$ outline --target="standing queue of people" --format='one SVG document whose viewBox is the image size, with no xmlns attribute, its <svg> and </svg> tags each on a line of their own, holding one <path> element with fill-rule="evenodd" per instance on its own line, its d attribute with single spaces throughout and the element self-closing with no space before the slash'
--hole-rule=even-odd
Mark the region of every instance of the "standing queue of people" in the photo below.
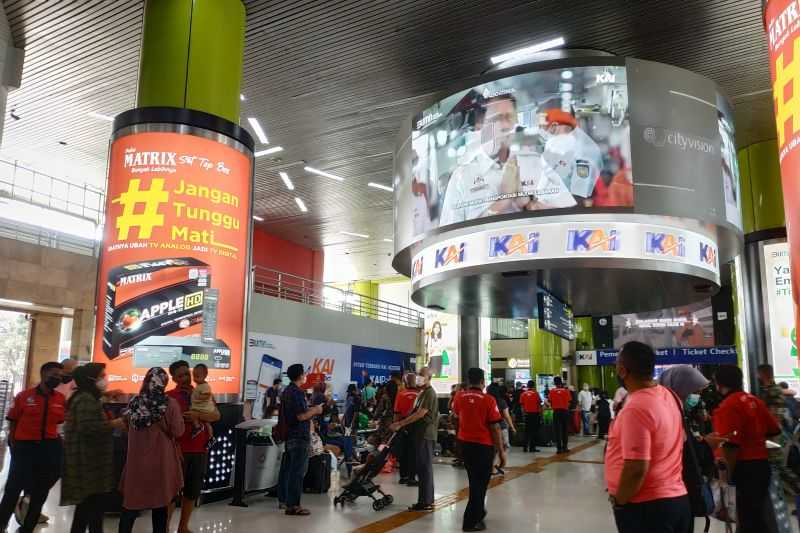
<svg viewBox="0 0 800 533">
<path fill-rule="evenodd" d="M 30 497 L 27 509 L 21 519 L 21 533 L 32 533 L 40 519 L 42 507 L 52 487 L 61 478 L 61 505 L 76 505 L 70 533 L 102 533 L 104 513 L 112 507 L 117 492 L 122 494 L 122 510 L 119 527 L 120 533 L 130 533 L 140 512 L 150 509 L 153 533 L 166 533 L 176 502 L 181 501 L 178 533 L 188 533 L 194 503 L 199 496 L 205 470 L 210 432 L 208 425 L 221 418 L 218 410 L 203 413 L 191 410 L 193 387 L 188 363 L 179 360 L 170 366 L 169 373 L 159 367 L 152 368 L 145 375 L 139 394 L 132 399 L 119 417 L 111 417 L 104 409 L 104 397 L 109 386 L 104 364 L 90 363 L 73 369 L 68 399 L 58 388 L 66 384 L 62 379 L 65 365 L 55 362 L 45 363 L 40 370 L 40 383 L 17 394 L 8 415 L 11 462 L 8 479 L 0 506 L 0 531 L 5 531 L 23 491 Z M 127 431 L 127 460 L 118 483 L 114 469 L 112 433 L 115 429 Z M 171 377 L 176 387 L 166 391 Z M 57 429 L 63 423 L 63 440 Z"/>
</svg>

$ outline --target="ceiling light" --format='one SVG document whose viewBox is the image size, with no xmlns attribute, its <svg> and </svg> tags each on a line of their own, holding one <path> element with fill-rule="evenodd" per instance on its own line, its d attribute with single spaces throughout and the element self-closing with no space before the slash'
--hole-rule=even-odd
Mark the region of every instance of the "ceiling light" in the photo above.
<svg viewBox="0 0 800 533">
<path fill-rule="evenodd" d="M 395 190 L 390 186 L 372 182 L 371 182 L 367 184 L 370 187 L 387 191 L 392 192 Z"/>
<path fill-rule="evenodd" d="M 258 151 L 254 153 L 254 157 L 259 157 L 279 152 L 283 151 L 283 148 L 280 146 L 276 146 L 271 148 L 260 151 Z"/>
<path fill-rule="evenodd" d="M 265 219 L 261 217 L 256 215 L 253 215 L 253 219 L 258 222 L 263 222 L 264 220 Z"/>
<path fill-rule="evenodd" d="M 370 236 L 365 234 L 354 233 L 345 231 L 340 231 L 340 233 L 349 236 L 357 237 L 361 238 L 366 239 L 370 238 Z"/>
<path fill-rule="evenodd" d="M 269 144 L 268 138 L 265 132 L 259 122 L 257 118 L 253 117 L 248 117 L 248 121 L 255 134 L 259 141 L 263 144 Z"/>
<path fill-rule="evenodd" d="M 563 37 L 559 37 L 554 39 L 553 39 L 522 48 L 506 53 L 491 57 L 490 59 L 493 64 L 499 64 L 510 60 L 514 60 L 542 51 L 565 45 L 565 41 Z"/>
<path fill-rule="evenodd" d="M 295 201 L 302 212 L 307 212 L 308 210 L 305 204 L 301 198 L 297 197 L 295 197 Z"/>
<path fill-rule="evenodd" d="M 240 94 L 240 101 L 245 101 L 246 99 L 244 95 L 242 94 Z"/>
<path fill-rule="evenodd" d="M 562 79 L 569 80 L 573 78 L 573 71 L 569 70 L 563 70 L 561 74 Z"/>
<path fill-rule="evenodd" d="M 390 238 L 384 238 L 383 240 L 384 242 L 393 243 L 393 240 Z"/>
<path fill-rule="evenodd" d="M 33 306 L 36 305 L 32 302 L 15 300 L 11 299 L 0 299 L 0 305 L 17 306 Z"/>
<path fill-rule="evenodd" d="M 324 171 L 313 168 L 305 165 L 304 170 L 310 173 L 316 174 L 325 177 L 340 181 L 344 181 L 344 178 L 329 173 Z"/>
<path fill-rule="evenodd" d="M 89 117 L 101 120 L 108 121 L 113 121 L 114 117 L 112 116 L 99 113 L 91 111 L 91 112 L 86 113 Z"/>
<path fill-rule="evenodd" d="M 294 190 L 295 188 L 290 178 L 286 172 L 281 171 L 279 174 L 284 183 L 288 190 Z"/>
</svg>

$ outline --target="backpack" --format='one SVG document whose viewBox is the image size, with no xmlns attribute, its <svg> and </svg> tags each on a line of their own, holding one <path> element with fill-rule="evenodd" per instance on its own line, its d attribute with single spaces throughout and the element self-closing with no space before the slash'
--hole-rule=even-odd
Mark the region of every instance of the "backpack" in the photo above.
<svg viewBox="0 0 800 533">
<path fill-rule="evenodd" d="M 685 437 L 683 445 L 682 462 L 682 479 L 687 490 L 693 517 L 706 517 L 706 527 L 704 531 L 708 532 L 710 525 L 709 517 L 714 511 L 714 499 L 710 481 L 704 474 L 700 458 L 707 456 L 702 447 L 708 447 L 707 443 L 698 441 L 693 436 L 683 412 L 680 400 L 674 392 L 669 389 L 672 394 L 680 413 Z"/>
</svg>

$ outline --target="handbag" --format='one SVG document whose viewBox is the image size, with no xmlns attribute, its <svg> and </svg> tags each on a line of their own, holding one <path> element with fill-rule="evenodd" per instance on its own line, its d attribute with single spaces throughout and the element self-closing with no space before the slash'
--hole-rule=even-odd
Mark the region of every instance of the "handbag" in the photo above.
<svg viewBox="0 0 800 533">
<path fill-rule="evenodd" d="M 725 523 L 726 527 L 726 532 L 733 532 L 732 524 L 736 523 L 736 490 L 735 485 L 730 484 L 726 481 L 718 479 L 711 480 L 712 493 L 714 497 L 714 510 L 712 516 L 716 519 Z"/>
</svg>

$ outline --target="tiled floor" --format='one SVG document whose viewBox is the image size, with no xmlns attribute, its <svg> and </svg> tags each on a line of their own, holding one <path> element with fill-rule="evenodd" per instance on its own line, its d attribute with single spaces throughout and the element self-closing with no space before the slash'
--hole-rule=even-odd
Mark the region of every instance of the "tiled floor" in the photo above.
<svg viewBox="0 0 800 533">
<path fill-rule="evenodd" d="M 452 495 L 467 486 L 466 473 L 447 464 L 435 465 L 436 498 L 450 503 L 431 513 L 410 516 L 403 510 L 416 499 L 416 489 L 396 485 L 396 475 L 382 474 L 378 479 L 387 492 L 394 495 L 394 505 L 380 512 L 373 511 L 369 501 L 362 499 L 344 509 L 333 507 L 332 500 L 337 493 L 338 483 L 334 477 L 332 491 L 325 495 L 303 495 L 303 504 L 312 511 L 311 517 L 288 517 L 279 512 L 275 500 L 259 496 L 249 497 L 249 508 L 229 507 L 225 501 L 199 507 L 193 518 L 192 526 L 195 533 L 270 531 L 312 533 L 353 531 L 370 532 L 394 531 L 403 532 L 431 532 L 460 531 L 461 518 L 466 502 Z M 490 531 L 525 531 L 531 533 L 549 533 L 579 531 L 590 531 L 594 533 L 612 533 L 616 531 L 604 491 L 602 457 L 602 443 L 571 455 L 567 461 L 548 462 L 540 469 L 521 469 L 535 459 L 552 456 L 555 450 L 547 449 L 535 455 L 514 451 L 511 455 L 508 480 L 489 490 L 487 524 Z M 40 528 L 41 533 L 69 532 L 72 508 L 57 507 L 58 491 L 57 486 L 52 492 L 44 511 L 53 518 L 48 526 Z M 136 533 L 150 532 L 149 517 L 144 516 L 137 522 Z M 116 531 L 117 519 L 109 516 L 106 523 L 106 532 Z M 574 439 L 571 444 L 574 449 L 591 440 Z M 718 533 L 724 531 L 719 522 L 712 524 L 711 532 Z"/>
</svg>

